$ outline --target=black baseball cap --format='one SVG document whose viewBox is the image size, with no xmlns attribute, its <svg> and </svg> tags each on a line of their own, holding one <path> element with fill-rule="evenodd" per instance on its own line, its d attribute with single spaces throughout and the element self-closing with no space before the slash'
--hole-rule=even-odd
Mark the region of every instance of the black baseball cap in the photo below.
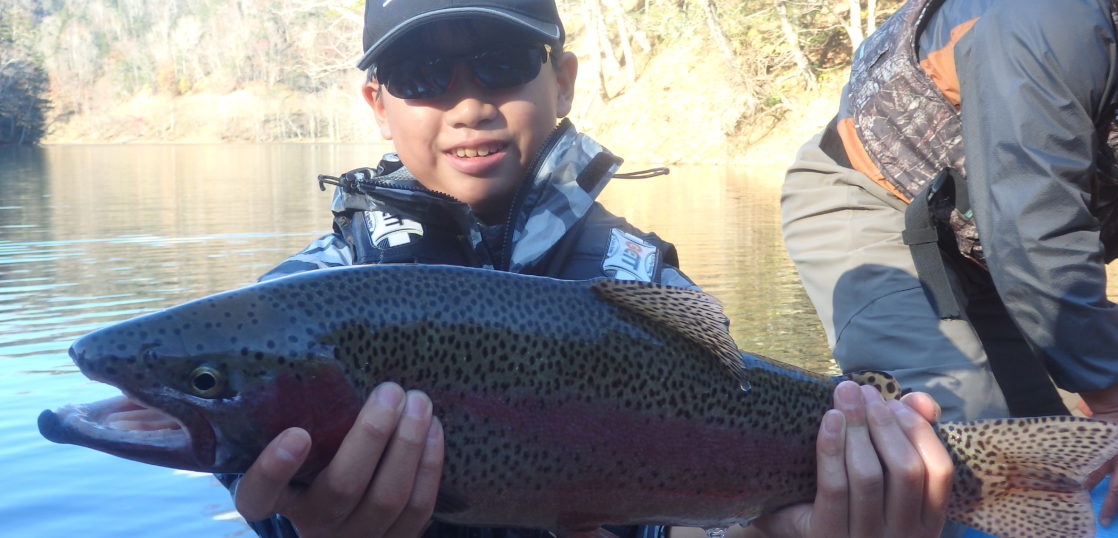
<svg viewBox="0 0 1118 538">
<path fill-rule="evenodd" d="M 356 66 L 365 71 L 375 64 L 377 56 L 397 39 L 412 29 L 432 21 L 459 18 L 484 17 L 513 24 L 539 37 L 546 45 L 559 46 L 564 42 L 565 34 L 554 0 L 512 0 L 490 1 L 464 0 L 366 0 L 363 39 L 364 54 Z"/>
</svg>

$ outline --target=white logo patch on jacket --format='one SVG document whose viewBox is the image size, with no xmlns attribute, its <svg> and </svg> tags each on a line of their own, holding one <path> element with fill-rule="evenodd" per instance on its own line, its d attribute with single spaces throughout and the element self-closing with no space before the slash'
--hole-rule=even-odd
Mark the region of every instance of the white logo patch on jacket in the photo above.
<svg viewBox="0 0 1118 538">
<path fill-rule="evenodd" d="M 422 237 L 424 232 L 422 225 L 416 221 L 402 218 L 380 211 L 366 211 L 364 213 L 372 244 L 381 249 L 403 245 L 414 241 Z"/>
<path fill-rule="evenodd" d="M 657 248 L 641 239 L 614 227 L 611 231 L 610 244 L 602 266 L 604 271 L 608 276 L 621 280 L 633 280 L 649 282 L 653 280 L 654 273 L 658 258 Z"/>
</svg>

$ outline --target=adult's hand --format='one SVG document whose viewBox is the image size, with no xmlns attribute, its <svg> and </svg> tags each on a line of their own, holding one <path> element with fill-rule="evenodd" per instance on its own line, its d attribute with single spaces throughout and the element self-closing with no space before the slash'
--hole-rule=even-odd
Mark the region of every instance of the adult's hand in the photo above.
<svg viewBox="0 0 1118 538">
<path fill-rule="evenodd" d="M 1118 473 L 1118 458 L 1116 456 L 1090 475 L 1086 484 L 1089 489 L 1093 489 L 1107 474 L 1111 475 L 1109 487 L 1099 512 L 1099 521 L 1102 526 L 1107 527 L 1111 524 L 1114 517 L 1118 512 Z M 1090 409 L 1092 418 L 1118 423 L 1118 384 L 1105 389 L 1083 392 L 1079 394 Z"/>
<path fill-rule="evenodd" d="M 925 393 L 912 393 L 897 401 L 885 402 L 875 389 L 844 381 L 835 389 L 834 408 L 824 416 L 817 441 L 817 494 L 813 504 L 794 505 L 754 521 L 745 534 L 788 537 L 862 538 L 883 537 L 938 537 L 945 522 L 945 507 L 950 488 L 953 467 L 949 455 L 930 425 L 938 416 L 938 405 Z"/>
<path fill-rule="evenodd" d="M 421 534 L 432 515 L 443 463 L 443 433 L 439 421 L 432 416 L 432 403 L 424 393 L 406 392 L 397 384 L 385 383 L 373 391 L 329 465 L 308 486 L 294 486 L 289 483 L 310 452 L 311 439 L 307 431 L 297 428 L 286 429 L 270 443 L 239 482 L 234 493 L 236 509 L 249 521 L 261 520 L 278 513 L 288 518 L 304 538 L 329 537 L 390 537 L 413 538 Z"/>
</svg>

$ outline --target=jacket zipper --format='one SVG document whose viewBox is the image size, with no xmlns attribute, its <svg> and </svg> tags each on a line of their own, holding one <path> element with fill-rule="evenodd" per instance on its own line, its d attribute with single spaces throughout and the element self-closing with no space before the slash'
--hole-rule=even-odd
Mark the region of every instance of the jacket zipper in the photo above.
<svg viewBox="0 0 1118 538">
<path fill-rule="evenodd" d="M 513 221 L 523 204 L 531 183 L 542 164 L 545 156 L 549 154 L 563 133 L 571 128 L 572 124 L 568 118 L 564 118 L 548 137 L 535 157 L 518 187 L 508 211 L 500 250 L 501 256 L 498 264 L 494 268 L 503 271 L 508 271 L 511 265 L 512 250 Z"/>
<path fill-rule="evenodd" d="M 464 204 L 463 202 L 448 194 L 430 189 L 420 185 L 411 185 L 399 183 L 391 181 L 375 180 L 369 180 L 362 183 L 375 189 L 379 188 L 390 189 L 418 192 L 431 195 L 446 201 Z"/>
</svg>

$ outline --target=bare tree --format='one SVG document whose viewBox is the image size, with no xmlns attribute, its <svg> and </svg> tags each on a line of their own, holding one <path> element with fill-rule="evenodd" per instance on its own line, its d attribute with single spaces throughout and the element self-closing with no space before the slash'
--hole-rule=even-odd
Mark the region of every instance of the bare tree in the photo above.
<svg viewBox="0 0 1118 538">
<path fill-rule="evenodd" d="M 585 18 L 584 31 L 588 46 L 589 66 L 598 94 L 604 102 L 610 100 L 606 82 L 607 78 L 606 67 L 603 57 L 611 53 L 604 27 L 602 20 L 601 6 L 599 0 L 583 0 L 584 7 L 583 12 Z"/>
<path fill-rule="evenodd" d="M 876 0 L 866 0 L 866 10 L 864 22 L 862 16 L 862 8 L 860 0 L 847 0 L 849 13 L 849 22 L 845 26 L 851 42 L 852 52 L 857 50 L 864 38 L 875 31 L 876 27 Z"/>
<path fill-rule="evenodd" d="M 817 83 L 816 77 L 809 60 L 800 45 L 797 30 L 793 25 L 788 13 L 788 0 L 773 0 L 779 19 L 782 32 L 789 46 L 790 52 L 800 74 L 809 90 L 815 90 Z"/>
<path fill-rule="evenodd" d="M 618 0 L 602 0 L 609 9 L 612 14 L 618 34 L 618 39 L 622 54 L 619 60 L 623 65 L 626 80 L 628 84 L 632 84 L 636 82 L 636 74 L 635 65 L 636 61 L 631 44 L 631 32 L 629 27 L 630 23 L 623 8 Z"/>
<path fill-rule="evenodd" d="M 856 50 L 864 38 L 861 21 L 861 8 L 859 0 L 847 0 L 849 12 L 849 23 L 845 25 L 851 44 L 852 50 Z"/>
<path fill-rule="evenodd" d="M 634 25 L 619 0 L 583 0 L 584 34 L 588 44 L 589 66 L 599 96 L 605 101 L 610 100 L 637 82 L 637 57 L 633 49 L 634 42 L 647 52 L 651 47 L 641 32 L 635 30 Z M 621 79 L 621 87 L 611 92 L 610 83 Z"/>
<path fill-rule="evenodd" d="M 867 0 L 867 6 L 866 23 L 867 35 L 872 34 L 876 29 L 876 0 Z"/>
<path fill-rule="evenodd" d="M 738 74 L 736 57 L 730 42 L 722 28 L 716 8 L 711 0 L 698 0 L 697 4 L 700 6 L 703 12 L 708 30 L 725 58 L 734 67 L 733 71 Z"/>
</svg>

